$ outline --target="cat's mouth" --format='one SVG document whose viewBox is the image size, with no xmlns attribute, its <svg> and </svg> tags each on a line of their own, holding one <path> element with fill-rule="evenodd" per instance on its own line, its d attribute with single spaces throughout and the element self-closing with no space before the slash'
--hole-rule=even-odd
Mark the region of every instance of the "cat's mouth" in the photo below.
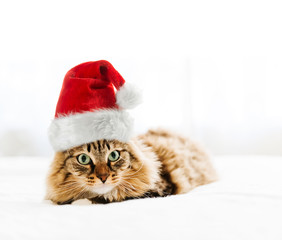
<svg viewBox="0 0 282 240">
<path fill-rule="evenodd" d="M 92 187 L 92 191 L 95 193 L 100 195 L 105 194 L 111 191 L 111 189 L 112 191 L 114 187 L 113 185 L 105 184 L 98 184 L 100 185 L 96 185 Z"/>
</svg>

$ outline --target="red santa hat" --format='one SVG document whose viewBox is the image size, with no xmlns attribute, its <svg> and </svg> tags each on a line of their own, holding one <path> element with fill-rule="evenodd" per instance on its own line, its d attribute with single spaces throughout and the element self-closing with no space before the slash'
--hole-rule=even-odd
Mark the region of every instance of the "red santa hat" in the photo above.
<svg viewBox="0 0 282 240">
<path fill-rule="evenodd" d="M 70 148 L 101 139 L 106 139 L 110 140 L 115 139 L 123 142 L 127 142 L 131 136 L 133 125 L 133 120 L 126 109 L 134 108 L 141 100 L 140 92 L 133 85 L 126 83 L 122 76 L 118 73 L 110 63 L 102 59 L 101 61 L 87 62 L 76 66 L 67 72 L 65 77 L 56 108 L 55 118 L 52 122 L 48 130 L 50 142 L 55 151 L 63 151 Z"/>
</svg>

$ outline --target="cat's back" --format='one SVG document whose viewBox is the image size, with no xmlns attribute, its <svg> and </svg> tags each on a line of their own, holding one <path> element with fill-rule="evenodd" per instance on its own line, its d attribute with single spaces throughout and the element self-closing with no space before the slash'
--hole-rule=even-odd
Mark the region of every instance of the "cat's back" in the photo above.
<svg viewBox="0 0 282 240">
<path fill-rule="evenodd" d="M 145 144 L 152 148 L 162 164 L 162 174 L 166 175 L 169 174 L 171 181 L 176 185 L 177 193 L 185 193 L 197 186 L 209 183 L 216 180 L 216 174 L 207 154 L 199 145 L 187 138 L 185 138 L 175 133 L 161 129 L 150 130 L 145 134 L 139 136 L 138 138 L 142 140 Z"/>
<path fill-rule="evenodd" d="M 189 139 L 167 130 L 161 129 L 157 129 L 155 130 L 150 130 L 146 133 L 137 137 L 140 139 L 147 145 L 151 147 L 157 154 L 157 155 L 163 157 L 159 160 L 164 160 L 163 158 L 173 157 L 174 155 L 179 154 L 184 154 L 193 153 L 205 154 L 205 152 L 201 152 L 199 146 L 195 146 L 197 145 Z"/>
</svg>

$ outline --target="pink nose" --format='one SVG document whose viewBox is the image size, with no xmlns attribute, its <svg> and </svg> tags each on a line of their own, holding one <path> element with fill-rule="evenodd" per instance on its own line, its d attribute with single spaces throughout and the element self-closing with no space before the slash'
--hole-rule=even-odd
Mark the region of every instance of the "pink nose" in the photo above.
<svg viewBox="0 0 282 240">
<path fill-rule="evenodd" d="M 105 183 L 109 175 L 110 174 L 100 174 L 102 175 L 97 175 L 98 178 L 104 183 Z"/>
</svg>

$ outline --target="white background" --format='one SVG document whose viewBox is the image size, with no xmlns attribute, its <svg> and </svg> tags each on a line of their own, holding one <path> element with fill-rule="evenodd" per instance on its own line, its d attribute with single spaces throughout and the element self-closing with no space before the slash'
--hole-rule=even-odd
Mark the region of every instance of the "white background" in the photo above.
<svg viewBox="0 0 282 240">
<path fill-rule="evenodd" d="M 127 81 L 138 84 L 144 91 L 144 104 L 133 111 L 136 121 L 135 132 L 144 132 L 147 128 L 161 126 L 173 129 L 202 142 L 214 154 L 282 154 L 282 113 L 281 109 L 282 95 L 282 30 L 282 1 L 225 1 L 88 1 L 1 1 L 0 8 L 0 155 L 37 155 L 52 156 L 52 150 L 48 142 L 47 129 L 53 117 L 57 100 L 65 73 L 74 66 L 82 62 L 105 59 L 111 62 Z"/>
</svg>

